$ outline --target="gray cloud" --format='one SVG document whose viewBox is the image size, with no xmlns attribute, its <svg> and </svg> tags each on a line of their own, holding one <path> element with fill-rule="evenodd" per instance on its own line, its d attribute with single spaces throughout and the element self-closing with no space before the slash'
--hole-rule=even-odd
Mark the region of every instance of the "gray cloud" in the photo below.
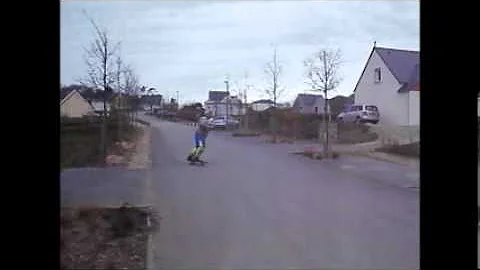
<svg viewBox="0 0 480 270">
<path fill-rule="evenodd" d="M 65 84 L 72 83 L 74 78 L 81 77 L 86 70 L 82 60 L 82 48 L 91 42 L 93 30 L 82 13 L 83 8 L 101 25 L 107 27 L 112 37 L 122 43 L 122 56 L 135 67 L 143 83 L 154 86 L 161 91 L 180 91 L 184 99 L 206 99 L 208 89 L 224 89 L 223 77 L 228 73 L 233 80 L 242 81 L 245 69 L 249 74 L 249 81 L 258 88 L 265 86 L 264 64 L 271 59 L 272 43 L 277 45 L 284 70 L 281 82 L 289 91 L 283 99 L 292 99 L 297 92 L 305 90 L 302 61 L 317 49 L 325 47 L 340 48 L 345 56 L 341 72 L 344 78 L 336 94 L 351 94 L 375 40 L 381 46 L 411 49 L 419 49 L 419 9 L 417 1 L 324 1 L 240 1 L 232 2 L 194 1 L 148 1 L 70 2 L 61 3 L 61 81 Z M 257 90 L 248 95 L 254 99 L 261 96 Z"/>
</svg>

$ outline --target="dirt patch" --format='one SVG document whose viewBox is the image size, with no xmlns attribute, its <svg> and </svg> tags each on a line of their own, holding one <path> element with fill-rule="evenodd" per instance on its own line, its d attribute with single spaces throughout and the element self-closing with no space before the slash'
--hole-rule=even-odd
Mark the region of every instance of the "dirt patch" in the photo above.
<svg viewBox="0 0 480 270">
<path fill-rule="evenodd" d="M 150 167 L 151 163 L 150 148 L 151 150 L 151 130 L 149 126 L 144 126 L 139 133 L 132 148 L 132 150 L 128 158 L 127 165 L 128 163 L 128 168 L 133 169 L 146 169 Z"/>
<path fill-rule="evenodd" d="M 309 158 L 318 160 L 327 159 L 335 159 L 339 158 L 340 154 L 336 151 L 334 151 L 330 150 L 328 153 L 324 154 L 320 147 L 316 146 L 308 146 L 310 147 L 305 147 L 303 151 L 298 152 L 293 154 L 297 154 L 302 155 Z"/>
<path fill-rule="evenodd" d="M 412 143 L 403 145 L 394 145 L 381 147 L 376 149 L 376 151 L 403 156 L 408 157 L 416 157 L 418 158 L 420 154 L 420 142 L 414 142 L 416 143 Z"/>
<path fill-rule="evenodd" d="M 61 208 L 61 234 L 60 251 L 61 269 L 146 269 L 146 264 L 147 244 L 148 234 L 151 229 L 147 221 L 150 217 L 149 210 L 124 206 L 119 208 Z"/>
</svg>

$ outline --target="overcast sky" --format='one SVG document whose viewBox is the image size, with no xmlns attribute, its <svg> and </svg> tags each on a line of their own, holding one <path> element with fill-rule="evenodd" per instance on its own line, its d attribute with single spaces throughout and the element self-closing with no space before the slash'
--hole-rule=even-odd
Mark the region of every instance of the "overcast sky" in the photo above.
<svg viewBox="0 0 480 270">
<path fill-rule="evenodd" d="M 303 60 L 317 50 L 323 48 L 341 49 L 343 56 L 343 64 L 340 70 L 343 80 L 333 95 L 348 95 L 352 93 L 375 41 L 378 46 L 414 50 L 419 50 L 419 1 L 220 1 L 67 1 L 61 3 L 61 84 L 75 83 L 77 78 L 84 76 L 86 70 L 83 60 L 83 50 L 93 39 L 93 29 L 81 10 L 86 11 L 98 24 L 108 29 L 112 39 L 122 42 L 122 56 L 125 62 L 130 63 L 138 74 L 142 84 L 154 87 L 167 97 L 175 97 L 177 90 L 180 94 L 180 102 L 191 101 L 206 101 L 209 90 L 225 90 L 224 77 L 228 74 L 233 92 L 243 85 L 244 77 L 248 73 L 248 81 L 254 88 L 247 93 L 249 101 L 268 97 L 260 90 L 266 85 L 268 76 L 264 73 L 265 64 L 272 59 L 273 51 L 272 43 L 277 46 L 279 59 L 284 69 L 279 83 L 287 89 L 279 100 L 291 102 L 297 94 L 310 88 L 305 83 Z"/>
</svg>

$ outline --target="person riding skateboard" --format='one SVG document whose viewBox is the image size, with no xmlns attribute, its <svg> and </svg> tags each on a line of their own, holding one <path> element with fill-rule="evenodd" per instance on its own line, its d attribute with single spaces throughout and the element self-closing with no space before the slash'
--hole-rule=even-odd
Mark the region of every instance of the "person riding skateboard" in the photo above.
<svg viewBox="0 0 480 270">
<path fill-rule="evenodd" d="M 199 112 L 199 119 L 197 123 L 197 128 L 195 129 L 194 136 L 194 147 L 189 155 L 188 154 L 187 160 L 191 162 L 205 162 L 201 160 L 200 159 L 201 154 L 205 151 L 206 145 L 206 137 L 207 139 L 209 129 L 208 124 L 208 120 L 205 114 L 205 112 L 204 108 L 200 107 L 198 108 Z"/>
</svg>

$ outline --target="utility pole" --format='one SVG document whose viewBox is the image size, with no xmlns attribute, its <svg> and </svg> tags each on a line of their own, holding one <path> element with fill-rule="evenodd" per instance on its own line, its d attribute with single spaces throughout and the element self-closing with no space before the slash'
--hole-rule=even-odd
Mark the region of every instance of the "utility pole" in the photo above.
<svg viewBox="0 0 480 270">
<path fill-rule="evenodd" d="M 179 92 L 177 89 L 176 93 L 177 97 L 177 101 L 176 99 L 177 103 L 176 101 L 177 105 L 177 111 L 179 108 Z"/>
<path fill-rule="evenodd" d="M 226 115 L 227 127 L 228 127 L 229 111 L 229 85 L 228 76 L 227 76 L 224 82 L 225 82 L 226 86 L 227 95 L 226 98 Z"/>
<path fill-rule="evenodd" d="M 248 79 L 248 75 L 249 74 L 245 73 L 245 80 L 244 93 L 243 98 L 244 96 L 244 104 L 245 122 L 244 127 L 247 131 L 248 129 L 248 118 L 249 110 L 247 102 L 247 92 L 249 89 L 249 85 L 247 79 Z"/>
<path fill-rule="evenodd" d="M 324 114 L 325 132 L 326 132 L 325 137 L 325 141 L 324 152 L 325 156 L 327 155 L 328 151 L 328 123 L 327 119 L 328 111 L 328 99 L 327 95 L 328 79 L 327 69 L 326 56 L 326 52 L 324 51 L 323 50 L 324 70 L 325 74 L 324 87 L 325 105 L 324 103 Z"/>
</svg>

